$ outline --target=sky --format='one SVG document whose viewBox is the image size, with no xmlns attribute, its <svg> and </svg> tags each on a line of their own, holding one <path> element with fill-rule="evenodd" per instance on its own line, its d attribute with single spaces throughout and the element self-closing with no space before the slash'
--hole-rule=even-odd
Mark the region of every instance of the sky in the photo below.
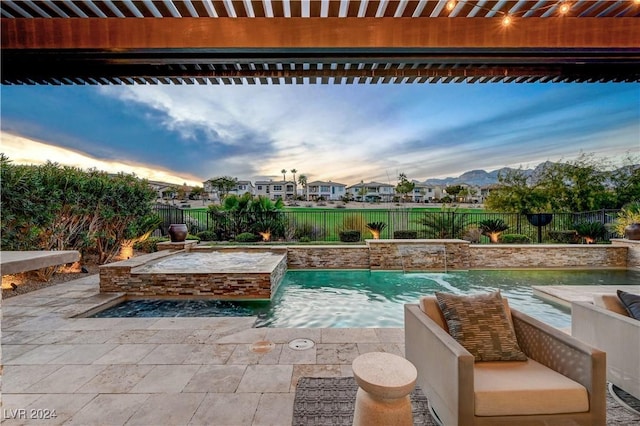
<svg viewBox="0 0 640 426">
<path fill-rule="evenodd" d="M 48 160 L 66 165 L 129 173 L 152 180 L 201 186 L 203 181 L 220 176 L 231 176 L 243 180 L 282 179 L 281 169 L 287 169 L 286 178 L 292 178 L 291 169 L 307 176 L 309 182 L 319 179 L 351 185 L 362 180 L 396 184 L 399 172 L 416 181 L 458 175 L 473 169 L 494 170 L 504 167 L 533 167 L 543 161 L 568 161 L 584 153 L 617 161 L 629 154 L 640 155 L 640 83 L 528 83 L 490 83 L 484 84 L 294 85 L 158 86 L 1 86 L 0 150 L 15 163 L 40 164 Z"/>
</svg>

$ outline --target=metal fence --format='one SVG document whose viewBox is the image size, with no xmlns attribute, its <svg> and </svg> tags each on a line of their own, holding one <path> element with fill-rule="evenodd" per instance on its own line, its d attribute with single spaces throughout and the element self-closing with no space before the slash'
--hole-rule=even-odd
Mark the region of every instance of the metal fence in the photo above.
<svg viewBox="0 0 640 426">
<path fill-rule="evenodd" d="M 489 219 L 501 219 L 509 228 L 502 234 L 518 234 L 526 236 L 534 243 L 561 242 L 557 239 L 560 232 L 572 230 L 577 222 L 599 222 L 606 225 L 612 222 L 619 210 L 604 210 L 576 213 L 562 213 L 525 215 L 513 213 L 491 213 L 480 210 L 476 212 L 428 211 L 421 209 L 402 208 L 394 209 L 294 209 L 265 214 L 242 214 L 231 212 L 213 214 L 203 209 L 182 209 L 174 206 L 158 204 L 155 210 L 162 217 L 161 232 L 166 235 L 170 223 L 186 223 L 191 234 L 207 230 L 214 232 L 221 239 L 232 238 L 240 232 L 255 232 L 256 223 L 271 228 L 274 239 L 289 241 L 303 239 L 313 241 L 340 241 L 340 231 L 349 230 L 361 231 L 361 240 L 373 237 L 365 225 L 374 222 L 382 222 L 385 226 L 379 237 L 385 239 L 398 237 L 398 231 L 405 236 L 413 234 L 418 238 L 466 238 L 470 229 L 476 227 L 483 221 Z M 478 242 L 489 243 L 488 237 L 481 236 Z M 604 241 L 616 236 L 610 231 Z M 544 223 L 545 216 L 551 221 L 547 224 Z"/>
</svg>

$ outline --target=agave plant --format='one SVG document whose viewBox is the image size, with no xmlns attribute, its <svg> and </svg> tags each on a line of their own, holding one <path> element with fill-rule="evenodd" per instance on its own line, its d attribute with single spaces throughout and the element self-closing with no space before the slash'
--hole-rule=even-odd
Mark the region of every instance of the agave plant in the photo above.
<svg viewBox="0 0 640 426">
<path fill-rule="evenodd" d="M 478 224 L 482 234 L 490 238 L 491 243 L 497 243 L 502 232 L 506 231 L 510 227 L 501 219 L 487 219 L 480 222 Z"/>
<path fill-rule="evenodd" d="M 386 223 L 382 222 L 372 222 L 366 224 L 366 228 L 370 231 L 373 236 L 374 239 L 378 239 L 380 238 L 380 234 L 386 227 Z"/>
<path fill-rule="evenodd" d="M 585 243 L 591 244 L 605 237 L 607 232 L 605 226 L 600 222 L 594 222 L 585 221 L 574 224 L 574 228 L 580 237 L 584 239 Z"/>
</svg>

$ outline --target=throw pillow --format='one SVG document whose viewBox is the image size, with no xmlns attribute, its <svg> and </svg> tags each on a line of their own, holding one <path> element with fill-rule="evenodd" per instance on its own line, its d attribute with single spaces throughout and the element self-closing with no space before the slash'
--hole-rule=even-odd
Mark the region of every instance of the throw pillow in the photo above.
<svg viewBox="0 0 640 426">
<path fill-rule="evenodd" d="M 453 337 L 475 357 L 475 361 L 524 361 L 528 359 L 518 345 L 514 330 L 507 317 L 500 292 L 496 291 L 491 293 L 466 296 L 435 292 L 436 298 L 446 320 L 450 335 Z"/>
<path fill-rule="evenodd" d="M 629 293 L 621 290 L 617 290 L 618 296 L 625 308 L 631 317 L 637 320 L 640 320 L 640 295 Z"/>
</svg>

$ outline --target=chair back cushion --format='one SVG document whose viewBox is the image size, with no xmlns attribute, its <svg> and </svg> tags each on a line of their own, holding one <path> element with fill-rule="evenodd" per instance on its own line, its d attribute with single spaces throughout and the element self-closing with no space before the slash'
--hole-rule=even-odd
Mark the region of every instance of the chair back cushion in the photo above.
<svg viewBox="0 0 640 426">
<path fill-rule="evenodd" d="M 504 308 L 504 304 L 499 291 L 489 293 L 470 295 L 463 295 L 435 292 L 438 304 L 444 316 L 451 336 L 474 356 L 476 361 L 526 361 L 527 357 L 519 347 L 513 326 Z"/>
<path fill-rule="evenodd" d="M 629 315 L 624 306 L 620 300 L 617 295 L 605 294 L 593 294 L 593 301 L 594 305 L 608 310 L 624 316 L 629 316 Z"/>
</svg>

